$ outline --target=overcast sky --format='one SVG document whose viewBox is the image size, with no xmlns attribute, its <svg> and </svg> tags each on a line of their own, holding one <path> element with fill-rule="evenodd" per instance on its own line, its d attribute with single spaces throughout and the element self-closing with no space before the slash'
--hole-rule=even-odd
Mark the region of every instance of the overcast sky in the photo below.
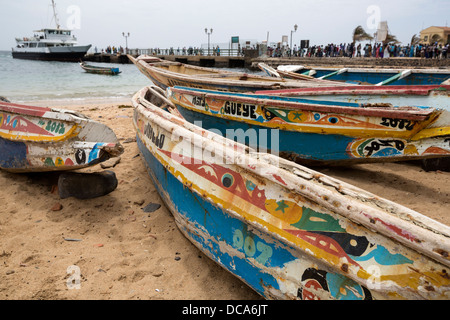
<svg viewBox="0 0 450 320">
<path fill-rule="evenodd" d="M 377 21 L 388 21 L 389 30 L 404 44 L 408 44 L 413 35 L 430 26 L 446 26 L 450 21 L 450 0 L 164 0 L 56 0 L 58 16 L 61 27 L 74 29 L 80 45 L 91 44 L 101 49 L 109 45 L 125 46 L 125 39 L 121 32 L 131 33 L 128 39 L 128 48 L 162 48 L 190 46 L 197 47 L 208 42 L 205 28 L 212 28 L 211 43 L 229 43 L 232 36 L 239 36 L 241 40 L 247 39 L 261 41 L 269 37 L 269 42 L 280 42 L 284 34 L 290 36 L 296 23 L 299 29 L 293 33 L 293 43 L 299 44 L 301 39 L 309 39 L 311 44 L 321 44 L 350 42 L 353 29 L 359 25 L 372 35 L 376 30 Z M 15 44 L 14 38 L 32 35 L 34 30 L 54 26 L 53 14 L 50 0 L 0 0 L 0 50 L 10 50 Z"/>
</svg>

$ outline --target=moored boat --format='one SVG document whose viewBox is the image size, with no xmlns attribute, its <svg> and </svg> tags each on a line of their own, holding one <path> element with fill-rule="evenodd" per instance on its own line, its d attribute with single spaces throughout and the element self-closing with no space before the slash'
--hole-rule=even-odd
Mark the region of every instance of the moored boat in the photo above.
<svg viewBox="0 0 450 320">
<path fill-rule="evenodd" d="M 121 73 L 122 72 L 118 69 L 120 68 L 112 67 L 104 67 L 89 65 L 84 62 L 80 62 L 80 65 L 82 69 L 89 73 L 97 74 L 112 75 L 117 75 Z"/>
<path fill-rule="evenodd" d="M 359 97 L 365 93 L 363 88 L 354 90 L 356 97 L 351 101 L 348 95 L 342 94 L 341 99 L 332 100 L 340 96 L 334 92 L 347 92 L 343 88 L 309 88 L 298 90 L 265 91 L 245 94 L 179 87 L 168 88 L 168 97 L 177 107 L 179 112 L 190 122 L 198 121 L 205 129 L 218 131 L 223 135 L 262 150 L 271 150 L 278 153 L 283 157 L 305 164 L 340 164 L 412 160 L 445 157 L 450 157 L 450 113 L 447 106 L 450 87 L 432 87 L 408 86 L 402 90 L 385 87 L 383 99 L 367 101 Z M 293 97 L 285 97 L 284 92 L 301 92 L 306 94 Z M 317 98 L 307 92 L 317 93 Z M 378 94 L 382 88 L 376 86 Z M 234 130 L 228 135 L 228 129 Z"/>
<path fill-rule="evenodd" d="M 252 149 L 192 124 L 167 111 L 175 107 L 157 90 L 145 87 L 133 97 L 134 114 L 133 121 L 136 130 L 138 146 L 151 178 L 166 206 L 172 213 L 181 232 L 206 255 L 247 284 L 265 298 L 274 299 L 448 299 L 450 294 L 449 264 L 450 228 L 412 210 L 335 179 L 267 153 L 255 153 Z"/>
<path fill-rule="evenodd" d="M 59 109 L 23 105 L 5 102 L 0 102 L 0 168 L 12 172 L 38 172 L 72 170 L 79 169 L 94 165 L 123 153 L 123 148 L 113 131 L 105 125 L 92 120 L 81 114 L 74 111 Z"/>
<path fill-rule="evenodd" d="M 12 50 L 12 54 L 13 58 L 20 59 L 53 61 L 76 62 L 83 58 L 92 45 L 77 45 L 77 38 L 72 34 L 72 30 L 65 29 L 61 29 L 57 18 L 55 2 L 52 0 L 53 11 L 56 24 L 56 28 L 46 28 L 35 31 L 33 36 L 27 37 L 16 38 L 17 45 Z"/>
<path fill-rule="evenodd" d="M 450 69 L 427 69 L 407 68 L 403 69 L 393 68 L 358 68 L 344 67 L 340 68 L 326 67 L 310 67 L 290 65 L 280 65 L 275 69 L 265 64 L 258 64 L 258 67 L 274 77 L 278 77 L 288 79 L 293 79 L 305 77 L 343 82 L 350 84 L 375 85 L 437 85 L 441 84 L 450 78 Z"/>
<path fill-rule="evenodd" d="M 310 81 L 290 80 L 281 79 L 239 72 L 234 72 L 212 68 L 199 67 L 178 62 L 165 61 L 155 57 L 143 55 L 136 58 L 128 54 L 129 59 L 137 66 L 139 70 L 151 80 L 156 85 L 164 89 L 176 85 L 181 86 L 235 92 L 249 92 L 259 90 L 268 90 L 288 88 L 295 88 L 325 86 L 339 86 L 343 84 L 332 81 L 314 79 Z"/>
</svg>

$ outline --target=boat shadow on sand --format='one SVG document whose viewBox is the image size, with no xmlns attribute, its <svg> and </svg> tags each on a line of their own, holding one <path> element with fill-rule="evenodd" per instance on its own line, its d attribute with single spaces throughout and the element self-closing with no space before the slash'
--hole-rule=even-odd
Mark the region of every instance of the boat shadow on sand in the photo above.
<svg viewBox="0 0 450 320">
<path fill-rule="evenodd" d="M 397 162 L 379 164 L 358 164 L 346 166 L 314 167 L 315 170 L 355 185 L 368 190 L 372 190 L 376 188 L 375 194 L 387 198 L 392 197 L 393 192 L 401 193 L 408 197 L 412 194 L 417 198 L 432 199 L 436 202 L 443 203 L 448 202 L 449 198 L 446 192 L 440 192 L 431 184 L 425 181 L 434 179 L 444 171 L 448 171 L 448 160 L 445 166 L 441 164 L 439 170 L 425 170 L 420 160 L 411 161 Z"/>
</svg>

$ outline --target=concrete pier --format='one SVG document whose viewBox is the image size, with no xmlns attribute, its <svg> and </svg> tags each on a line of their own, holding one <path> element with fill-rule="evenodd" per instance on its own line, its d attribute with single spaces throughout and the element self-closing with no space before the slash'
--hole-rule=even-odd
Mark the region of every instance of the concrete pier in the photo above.
<svg viewBox="0 0 450 320">
<path fill-rule="evenodd" d="M 400 57 L 398 58 L 359 58 L 337 57 L 330 58 L 328 57 L 284 57 L 278 58 L 258 57 L 249 52 L 244 56 L 216 56 L 184 55 L 155 55 L 158 57 L 170 61 L 174 61 L 194 65 L 206 67 L 229 68 L 243 68 L 258 69 L 257 64 L 261 62 L 265 63 L 275 68 L 280 65 L 298 65 L 320 67 L 354 67 L 377 68 L 450 68 L 450 59 L 435 59 L 413 58 Z M 88 54 L 82 59 L 86 61 L 123 64 L 127 63 L 131 63 L 125 54 L 114 54 L 98 53 L 96 54 Z"/>
<path fill-rule="evenodd" d="M 115 54 L 101 53 L 97 53 L 93 54 L 89 53 L 84 56 L 83 61 L 87 61 L 103 63 L 115 63 L 124 64 L 131 63 L 131 62 L 125 54 Z"/>
<path fill-rule="evenodd" d="M 251 59 L 243 57 L 217 56 L 188 56 L 166 55 L 158 55 L 158 57 L 169 61 L 173 61 L 178 62 L 204 67 L 230 68 L 243 68 L 251 66 Z"/>
<path fill-rule="evenodd" d="M 193 55 L 156 55 L 156 57 L 169 61 L 173 61 L 178 62 L 205 67 L 230 68 L 247 68 L 251 67 L 253 58 L 256 57 L 254 50 L 247 50 L 245 56 L 215 56 Z M 127 63 L 131 63 L 125 54 L 95 53 L 97 54 L 88 54 L 82 59 L 85 61 L 89 61 L 103 63 L 117 63 L 122 64 Z M 132 55 L 136 57 L 138 55 Z"/>
<path fill-rule="evenodd" d="M 439 68 L 450 68 L 450 59 L 436 59 L 414 58 L 403 57 L 387 58 L 360 58 L 338 57 L 296 57 L 266 58 L 258 57 L 253 59 L 251 68 L 257 68 L 257 64 L 261 62 L 275 68 L 281 65 L 298 65 L 320 67 L 331 67 L 338 68 L 351 67 L 355 68 L 359 67 L 364 68 L 414 68 L 418 69 L 423 68 L 428 68 L 432 69 Z"/>
<path fill-rule="evenodd" d="M 155 55 L 159 58 L 169 61 L 173 61 L 178 62 L 205 67 L 230 68 L 234 68 L 236 67 L 243 68 L 251 66 L 251 59 L 243 57 L 214 56 L 198 56 L 176 55 Z M 103 63 L 116 63 L 120 64 L 131 63 L 128 58 L 125 54 L 111 54 L 100 53 L 96 54 L 88 54 L 82 59 L 85 61 L 89 61 Z"/>
</svg>

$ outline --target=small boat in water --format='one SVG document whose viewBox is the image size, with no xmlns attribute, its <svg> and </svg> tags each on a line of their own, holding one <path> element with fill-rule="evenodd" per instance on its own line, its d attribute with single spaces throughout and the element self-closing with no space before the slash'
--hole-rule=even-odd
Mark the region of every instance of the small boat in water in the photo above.
<svg viewBox="0 0 450 320">
<path fill-rule="evenodd" d="M 275 78 L 239 72 L 234 72 L 218 69 L 201 67 L 185 64 L 178 62 L 165 61 L 152 56 L 143 55 L 135 58 L 128 54 L 129 59 L 137 66 L 139 70 L 151 80 L 156 85 L 164 89 L 173 86 L 181 86 L 208 89 L 235 92 L 250 92 L 258 90 L 270 90 L 286 88 L 295 88 L 325 86 L 339 86 L 343 84 L 332 81 L 314 79 L 301 81 L 295 80 L 275 79 Z"/>
<path fill-rule="evenodd" d="M 106 67 L 104 67 L 89 65 L 84 62 L 80 62 L 80 65 L 82 69 L 89 73 L 97 74 L 112 75 L 117 75 L 121 73 L 122 72 L 118 69 L 120 68 Z"/>
<path fill-rule="evenodd" d="M 12 172 L 39 172 L 72 170 L 79 169 L 94 165 L 119 155 L 123 153 L 123 148 L 113 131 L 105 125 L 92 120 L 81 114 L 74 111 L 17 104 L 6 102 L 0 102 L 0 168 Z"/>
<path fill-rule="evenodd" d="M 300 79 L 307 78 L 337 81 L 349 84 L 374 85 L 439 85 L 450 79 L 450 69 L 410 69 L 376 68 L 354 68 L 346 67 L 340 68 L 318 67 L 306 67 L 299 65 L 280 65 L 275 69 L 263 63 L 259 63 L 258 67 L 272 77 L 288 79 Z"/>
<path fill-rule="evenodd" d="M 402 88 L 386 87 L 376 87 L 376 92 L 384 98 L 369 100 L 360 97 L 365 94 L 364 87 L 360 88 L 308 88 L 304 89 L 267 91 L 245 94 L 179 87 L 167 88 L 169 98 L 176 106 L 185 119 L 191 122 L 198 121 L 204 129 L 218 131 L 223 135 L 257 149 L 278 152 L 283 157 L 304 164 L 312 165 L 415 160 L 431 158 L 450 157 L 450 110 L 448 110 L 448 98 L 450 86 L 406 86 Z M 354 99 L 342 93 L 352 91 L 355 95 Z M 293 97 L 284 95 L 300 92 L 305 94 Z M 317 97 L 307 93 L 316 93 Z"/>
<path fill-rule="evenodd" d="M 267 153 L 257 153 L 250 148 L 195 125 L 172 113 L 175 107 L 160 90 L 149 87 L 139 91 L 132 99 L 134 108 L 133 123 L 136 131 L 138 147 L 151 179 L 164 202 L 173 215 L 180 231 L 207 256 L 241 280 L 267 299 L 317 299 L 352 300 L 387 299 L 450 299 L 450 287 L 450 227 L 439 223 L 419 213 L 338 180 Z"/>
</svg>

